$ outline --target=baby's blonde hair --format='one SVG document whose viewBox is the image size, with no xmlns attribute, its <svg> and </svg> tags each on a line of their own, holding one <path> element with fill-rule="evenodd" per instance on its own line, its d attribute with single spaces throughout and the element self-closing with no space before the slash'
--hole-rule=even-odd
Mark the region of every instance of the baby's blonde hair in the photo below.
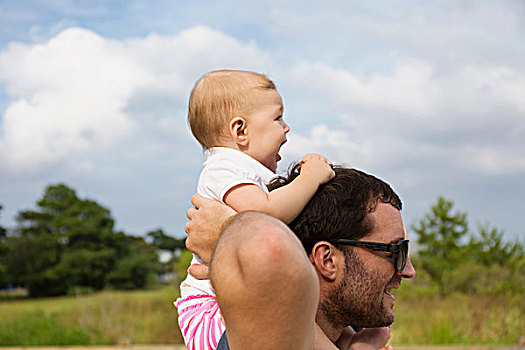
<svg viewBox="0 0 525 350">
<path fill-rule="evenodd" d="M 263 74 L 248 71 L 234 70 L 218 70 L 208 72 L 197 81 L 190 95 L 188 110 L 188 122 L 194 136 L 205 149 L 220 145 L 222 137 L 226 136 L 227 126 L 233 117 L 242 116 L 250 111 L 250 89 L 266 89 L 271 90 L 276 88 L 273 82 Z"/>
</svg>

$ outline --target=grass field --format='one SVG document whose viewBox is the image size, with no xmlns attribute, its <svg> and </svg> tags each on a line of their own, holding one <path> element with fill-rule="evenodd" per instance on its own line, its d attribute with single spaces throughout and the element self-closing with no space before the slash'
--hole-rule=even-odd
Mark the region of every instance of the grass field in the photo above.
<svg viewBox="0 0 525 350">
<path fill-rule="evenodd" d="M 396 344 L 515 344 L 523 341 L 525 334 L 525 296 L 521 294 L 477 295 L 453 294 L 445 297 L 430 293 L 423 293 L 415 288 L 411 288 L 410 284 L 405 282 L 405 286 L 398 294 L 395 306 L 396 318 L 392 328 L 392 334 L 391 343 Z"/>
<path fill-rule="evenodd" d="M 176 310 L 172 303 L 179 293 L 174 286 L 161 289 L 129 292 L 107 291 L 86 296 L 0 301 L 0 345 L 22 345 L 26 346 L 37 345 L 99 345 L 124 343 L 153 344 L 165 344 L 182 343 L 182 338 L 178 329 Z"/>
<path fill-rule="evenodd" d="M 182 342 L 176 319 L 177 315 L 172 303 L 178 293 L 175 287 L 166 287 L 161 289 L 129 292 L 108 291 L 90 295 L 40 299 L 17 299 L 0 301 L 0 346 L 69 345 L 100 345 L 133 343 L 138 344 L 176 344 Z M 523 295 L 476 296 L 452 295 L 444 298 L 432 293 L 422 292 L 407 284 L 398 294 L 395 307 L 396 313 L 396 320 L 392 327 L 392 345 L 426 344 L 515 344 L 519 337 L 525 336 L 525 299 Z"/>
</svg>

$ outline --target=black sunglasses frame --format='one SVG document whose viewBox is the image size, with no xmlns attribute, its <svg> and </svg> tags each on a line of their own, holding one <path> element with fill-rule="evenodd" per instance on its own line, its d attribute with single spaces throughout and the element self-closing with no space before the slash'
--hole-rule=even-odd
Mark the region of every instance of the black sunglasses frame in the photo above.
<svg viewBox="0 0 525 350">
<path fill-rule="evenodd" d="M 402 240 L 395 243 L 384 243 L 364 241 L 351 240 L 343 238 L 337 239 L 330 239 L 329 242 L 333 244 L 362 246 L 371 250 L 387 252 L 391 252 L 395 254 L 394 266 L 397 272 L 401 272 L 404 270 L 408 257 L 409 240 Z"/>
</svg>

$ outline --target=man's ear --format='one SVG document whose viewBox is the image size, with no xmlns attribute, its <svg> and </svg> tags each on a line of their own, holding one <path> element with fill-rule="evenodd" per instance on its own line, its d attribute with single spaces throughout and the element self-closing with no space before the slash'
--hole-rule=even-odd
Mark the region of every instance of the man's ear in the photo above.
<svg viewBox="0 0 525 350">
<path fill-rule="evenodd" d="M 247 124 L 245 118 L 241 117 L 234 117 L 229 124 L 229 131 L 232 138 L 234 142 L 242 146 L 246 146 L 248 142 L 247 128 Z"/>
<path fill-rule="evenodd" d="M 321 241 L 316 243 L 312 249 L 310 257 L 310 261 L 314 264 L 319 274 L 323 276 L 326 280 L 334 281 L 337 277 L 337 271 L 340 266 L 341 252 L 336 249 L 333 245 L 325 241 Z M 342 265 L 344 267 L 344 260 Z"/>
</svg>

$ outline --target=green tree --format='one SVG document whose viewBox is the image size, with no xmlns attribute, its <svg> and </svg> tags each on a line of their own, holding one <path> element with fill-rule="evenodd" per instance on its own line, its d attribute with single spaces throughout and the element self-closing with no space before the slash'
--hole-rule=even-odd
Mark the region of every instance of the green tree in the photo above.
<svg viewBox="0 0 525 350">
<path fill-rule="evenodd" d="M 11 268 L 19 281 L 24 283 L 28 287 L 30 296 L 58 295 L 66 293 L 72 286 L 82 286 L 100 289 L 104 287 L 106 282 L 106 276 L 113 266 L 115 253 L 110 244 L 113 233 L 114 222 L 108 210 L 93 201 L 78 198 L 75 191 L 63 184 L 46 187 L 43 197 L 37 203 L 37 210 L 30 210 L 19 212 L 17 219 L 19 225 L 17 229 L 18 237 L 10 243 L 14 246 L 18 246 L 21 251 L 12 253 L 11 262 Z"/>
<path fill-rule="evenodd" d="M 478 231 L 477 235 L 471 234 L 469 242 L 466 247 L 468 251 L 471 261 L 458 267 L 447 276 L 445 283 L 450 291 L 459 291 L 473 293 L 493 293 L 509 292 L 523 293 L 525 289 L 525 250 L 523 245 L 519 240 L 509 241 L 505 241 L 503 237 L 503 231 L 487 223 L 483 225 L 478 225 Z"/>
<path fill-rule="evenodd" d="M 161 267 L 158 273 L 164 273 L 171 272 L 175 271 L 174 264 L 178 259 L 178 255 L 175 254 L 179 248 L 181 254 L 186 249 L 185 244 L 185 239 L 177 239 L 166 234 L 164 232 L 161 228 L 147 233 L 147 237 L 151 240 L 151 244 L 160 250 L 166 250 L 171 252 L 171 257 L 168 261 L 161 263 Z"/>
<path fill-rule="evenodd" d="M 187 276 L 187 271 L 193 257 L 192 253 L 188 250 L 184 249 L 178 257 L 174 258 L 172 263 L 173 269 L 175 272 L 179 281 L 183 281 Z"/>
<path fill-rule="evenodd" d="M 419 223 L 411 227 L 418 236 L 419 249 L 414 259 L 414 263 L 424 270 L 442 293 L 460 292 L 465 293 L 484 293 L 494 294 L 503 292 L 522 293 L 525 289 L 525 276 L 523 272 L 525 268 L 525 253 L 523 244 L 519 241 L 509 242 L 504 240 L 502 231 L 488 224 L 478 226 L 478 233 L 474 234 L 468 231 L 467 214 L 459 212 L 452 213 L 453 203 L 439 196 L 437 202 Z M 469 240 L 464 239 L 467 234 Z"/>
<path fill-rule="evenodd" d="M 114 269 L 109 273 L 108 278 L 109 283 L 114 287 L 120 289 L 134 289 L 145 288 L 153 281 L 155 273 L 161 270 L 161 265 L 158 261 L 157 251 L 155 247 L 145 242 L 143 238 L 127 236 L 121 233 L 115 239 L 120 241 L 119 257 L 116 261 Z"/>
<path fill-rule="evenodd" d="M 59 247 L 55 238 L 50 235 L 41 234 L 43 235 L 16 235 L 8 238 L 7 243 L 9 250 L 6 258 L 9 277 L 12 284 L 27 286 L 31 296 L 35 296 L 56 295 L 65 294 L 68 288 L 68 281 L 54 268 L 59 262 Z"/>
<path fill-rule="evenodd" d="M 177 249 L 185 249 L 184 239 L 177 239 L 170 236 L 164 233 L 163 229 L 159 229 L 152 231 L 148 232 L 147 235 L 151 240 L 151 244 L 155 246 L 160 249 L 167 250 L 173 252 Z"/>
<path fill-rule="evenodd" d="M 109 284 L 117 288 L 143 288 L 159 268 L 155 247 L 145 242 L 143 238 L 131 237 L 122 232 L 114 232 L 114 223 L 109 210 L 92 200 L 79 198 L 74 190 L 63 184 L 47 186 L 42 198 L 37 201 L 37 209 L 19 212 L 17 218 L 18 224 L 13 233 L 5 241 L 9 249 L 5 259 L 6 269 L 9 274 L 10 282 L 26 286 L 31 297 L 42 296 L 61 295 L 79 288 L 83 290 L 100 290 Z"/>
<path fill-rule="evenodd" d="M 478 225 L 478 235 L 476 236 L 472 235 L 469 243 L 469 249 L 475 260 L 479 263 L 485 266 L 489 266 L 495 264 L 502 266 L 514 266 L 521 259 L 525 256 L 525 250 L 523 244 L 517 240 L 512 242 L 504 240 L 503 236 L 504 232 L 487 223 L 483 225 Z"/>
<path fill-rule="evenodd" d="M 3 227 L 0 224 L 0 240 L 1 242 L 5 238 L 7 234 L 7 230 Z M 0 212 L 2 211 L 3 207 L 0 203 Z"/>
<path fill-rule="evenodd" d="M 419 247 L 418 256 L 416 260 L 420 265 L 420 267 L 426 270 L 434 282 L 442 289 L 443 285 L 443 274 L 453 269 L 463 263 L 468 256 L 466 249 L 461 243 L 462 238 L 466 235 L 468 231 L 467 214 L 459 212 L 452 213 L 453 202 L 439 197 L 437 203 L 431 207 L 431 211 L 415 225 L 411 227 L 417 235 L 417 240 Z"/>
<path fill-rule="evenodd" d="M 5 258 L 9 250 L 9 249 L 6 243 L 7 233 L 6 229 L 0 225 L 0 288 L 7 285 L 9 282 L 9 280 Z M 3 207 L 0 203 L 0 212 L 2 211 Z"/>
</svg>

